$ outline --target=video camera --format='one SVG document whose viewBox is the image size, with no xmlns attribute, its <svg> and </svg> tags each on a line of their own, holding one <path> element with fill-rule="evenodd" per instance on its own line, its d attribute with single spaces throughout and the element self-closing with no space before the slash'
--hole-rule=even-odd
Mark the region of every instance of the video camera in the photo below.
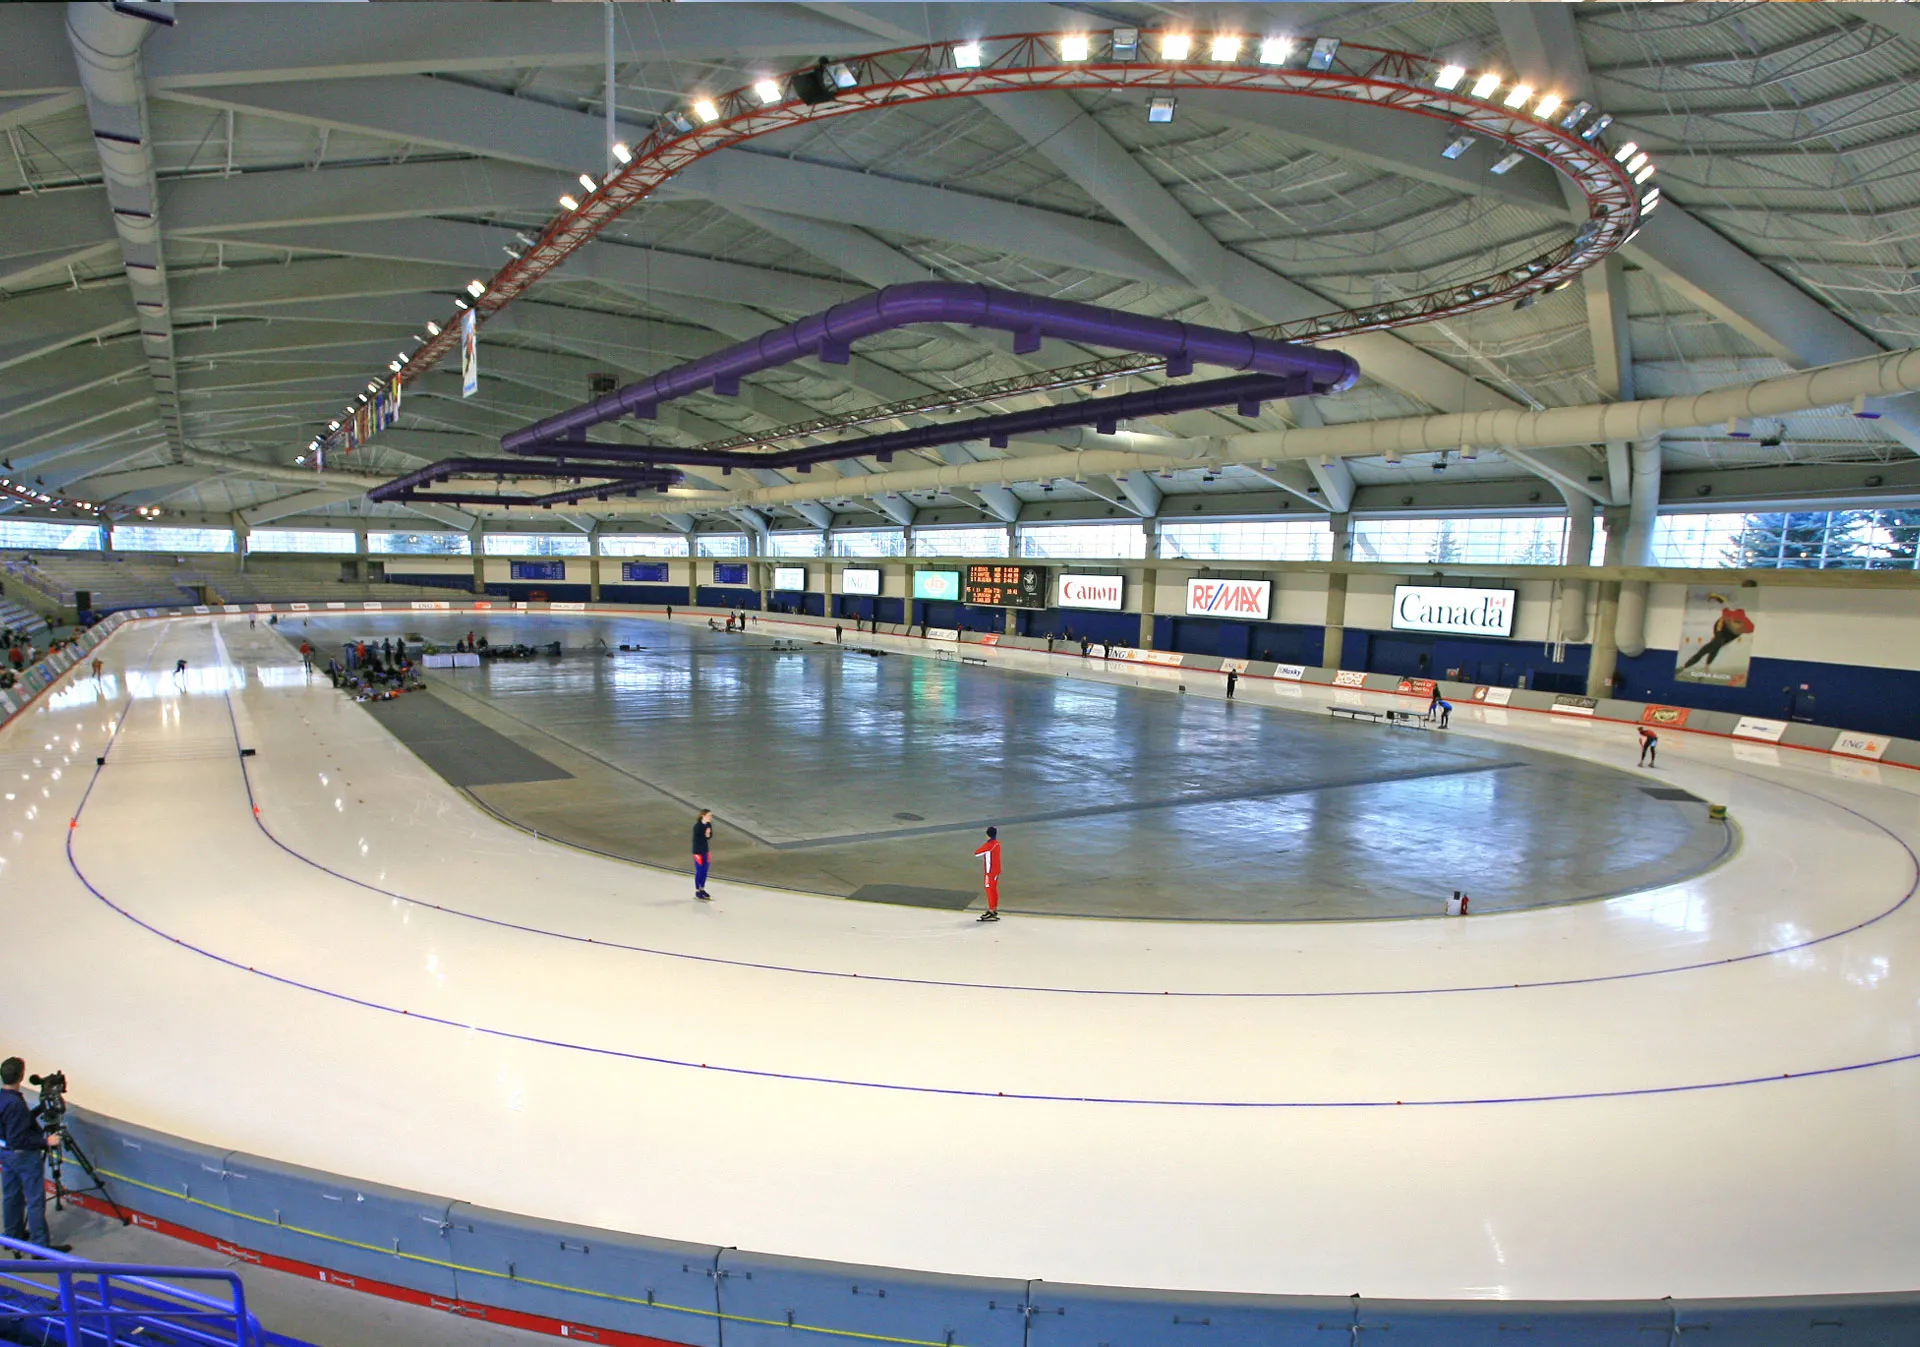
<svg viewBox="0 0 1920 1347">
<path fill-rule="evenodd" d="M 29 1083 L 38 1088 L 40 1097 L 39 1112 L 45 1126 L 51 1129 L 61 1126 L 61 1121 L 67 1108 L 64 1096 L 68 1086 L 67 1079 L 63 1071 L 55 1071 L 40 1075 L 29 1075 Z"/>
</svg>

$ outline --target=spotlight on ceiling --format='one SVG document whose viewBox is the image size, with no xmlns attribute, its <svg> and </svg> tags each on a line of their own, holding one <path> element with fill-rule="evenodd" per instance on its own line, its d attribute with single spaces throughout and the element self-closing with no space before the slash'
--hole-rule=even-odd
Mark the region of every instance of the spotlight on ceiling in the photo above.
<svg viewBox="0 0 1920 1347">
<path fill-rule="evenodd" d="M 428 321 L 426 325 L 427 332 L 431 336 L 438 336 L 442 330 L 438 324 L 432 321 Z"/>
<path fill-rule="evenodd" d="M 474 279 L 469 282 L 466 287 L 467 293 L 477 298 L 484 293 L 486 288 L 484 283 L 478 279 Z"/>
<path fill-rule="evenodd" d="M 1436 87 L 1443 90 L 1451 91 L 1457 88 L 1466 74 L 1464 67 L 1458 65 L 1450 64 L 1442 67 L 1436 75 L 1435 80 Z"/>
<path fill-rule="evenodd" d="M 1571 130 L 1575 127 L 1588 115 L 1594 110 L 1594 106 L 1591 102 L 1581 101 L 1575 103 L 1560 120 L 1558 124 L 1562 129 Z"/>
<path fill-rule="evenodd" d="M 1219 34 L 1212 38 L 1209 49 L 1209 59 L 1218 62 L 1232 62 L 1237 60 L 1244 41 L 1239 35 Z"/>
<path fill-rule="evenodd" d="M 1147 106 L 1149 123 L 1170 123 L 1175 119 L 1176 99 L 1172 96 L 1162 95 L 1149 98 Z"/>
<path fill-rule="evenodd" d="M 1475 143 L 1475 139 L 1472 135 L 1461 134 L 1449 142 L 1442 150 L 1442 157 L 1449 160 L 1457 160 Z"/>
<path fill-rule="evenodd" d="M 1580 132 L 1580 138 L 1591 143 L 1615 121 L 1614 117 L 1610 114 L 1602 114 L 1593 121 L 1593 123 Z"/>
<path fill-rule="evenodd" d="M 562 194 L 558 199 L 558 203 L 568 212 L 578 211 L 579 205 L 578 200 L 570 194 Z"/>
<path fill-rule="evenodd" d="M 1090 53 L 1090 38 L 1085 34 L 1070 34 L 1063 37 L 1059 44 L 1058 53 L 1061 60 L 1068 62 L 1077 62 L 1089 59 Z"/>
<path fill-rule="evenodd" d="M 720 119 L 720 111 L 715 103 L 709 99 L 697 99 L 691 106 L 694 114 L 703 124 L 710 124 Z M 593 190 L 590 181 L 582 174 L 583 182 L 589 192 Z"/>
<path fill-rule="evenodd" d="M 951 49 L 955 66 L 959 69 L 977 69 L 982 65 L 983 51 L 979 42 L 960 43 Z"/>
<path fill-rule="evenodd" d="M 1131 60 L 1137 53 L 1139 38 L 1139 29 L 1131 27 L 1118 27 L 1112 30 L 1110 41 L 1110 47 L 1112 54 L 1116 59 Z"/>
<path fill-rule="evenodd" d="M 780 85 L 772 79 L 763 79 L 753 84 L 753 93 L 764 107 L 781 101 L 782 93 Z"/>
<path fill-rule="evenodd" d="M 1490 172 L 1496 175 L 1504 175 L 1521 162 L 1524 156 L 1521 151 L 1515 150 L 1504 156 L 1491 166 Z"/>
<path fill-rule="evenodd" d="M 1283 65 L 1291 56 L 1294 46 L 1292 38 L 1281 36 L 1263 38 L 1259 48 L 1259 60 L 1262 65 Z"/>
<path fill-rule="evenodd" d="M 1315 40 L 1307 61 L 1307 68 L 1316 71 L 1325 71 L 1331 68 L 1340 47 L 1340 38 L 1320 38 Z"/>
<path fill-rule="evenodd" d="M 1534 115 L 1543 120 L 1550 119 L 1556 110 L 1561 106 L 1562 100 L 1557 94 L 1547 94 L 1535 105 Z"/>
<path fill-rule="evenodd" d="M 1162 59 L 1170 61 L 1183 61 L 1191 55 L 1191 36 L 1184 33 L 1168 33 L 1160 37 L 1160 54 Z"/>
<path fill-rule="evenodd" d="M 1503 100 L 1504 105 L 1511 109 L 1517 109 L 1522 107 L 1532 98 L 1534 91 L 1532 86 L 1522 83 L 1514 86 Z"/>
<path fill-rule="evenodd" d="M 1496 73 L 1482 73 L 1476 80 L 1471 89 L 1472 96 L 1479 98 L 1490 98 L 1497 90 L 1501 82 L 1500 76 Z"/>
</svg>

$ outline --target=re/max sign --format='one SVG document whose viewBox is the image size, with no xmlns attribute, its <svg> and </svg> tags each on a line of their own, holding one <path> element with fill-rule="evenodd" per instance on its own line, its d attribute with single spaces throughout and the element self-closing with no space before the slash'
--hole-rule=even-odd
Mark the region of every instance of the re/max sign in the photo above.
<svg viewBox="0 0 1920 1347">
<path fill-rule="evenodd" d="M 1186 614 L 1193 615 L 1265 620 L 1269 615 L 1272 584 L 1268 581 L 1193 578 L 1187 581 Z"/>
</svg>

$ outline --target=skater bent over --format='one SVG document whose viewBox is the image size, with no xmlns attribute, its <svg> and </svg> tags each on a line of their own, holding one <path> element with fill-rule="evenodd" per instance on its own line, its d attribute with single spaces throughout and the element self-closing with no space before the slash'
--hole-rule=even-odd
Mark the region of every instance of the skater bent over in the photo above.
<svg viewBox="0 0 1920 1347">
<path fill-rule="evenodd" d="M 1641 726 L 1638 731 L 1640 749 L 1638 766 L 1653 767 L 1657 766 L 1657 752 L 1658 736 L 1649 727 Z"/>
<path fill-rule="evenodd" d="M 1446 729 L 1449 723 L 1452 705 L 1443 699 L 1439 699 L 1434 704 L 1437 709 L 1439 729 Z"/>
<path fill-rule="evenodd" d="M 999 900 L 998 885 L 1001 872 L 1001 845 L 997 837 L 997 828 L 990 826 L 987 830 L 987 840 L 973 853 L 983 861 L 984 883 L 987 900 L 987 909 L 978 920 L 984 921 L 999 921 L 997 909 Z"/>
<path fill-rule="evenodd" d="M 712 810 L 700 811 L 693 829 L 692 842 L 695 882 L 695 898 L 701 900 L 711 900 L 705 886 L 710 862 L 711 840 L 714 829 Z"/>
</svg>

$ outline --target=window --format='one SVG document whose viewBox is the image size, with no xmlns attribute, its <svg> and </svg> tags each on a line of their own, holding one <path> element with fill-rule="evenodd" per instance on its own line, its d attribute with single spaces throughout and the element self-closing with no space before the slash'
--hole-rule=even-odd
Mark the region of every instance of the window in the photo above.
<svg viewBox="0 0 1920 1347">
<path fill-rule="evenodd" d="M 831 538 L 831 555 L 838 557 L 897 557 L 906 556 L 904 530 L 855 530 L 832 533 Z"/>
<path fill-rule="evenodd" d="M 1552 565 L 1561 563 L 1566 529 L 1566 517 L 1558 515 L 1495 517 L 1397 518 L 1360 520 L 1354 525 L 1352 559 L 1359 562 Z"/>
<path fill-rule="evenodd" d="M 1098 523 L 1027 526 L 1019 530 L 1019 556 L 1023 558 L 1067 559 L 1143 558 L 1145 554 L 1145 533 L 1142 524 Z"/>
<path fill-rule="evenodd" d="M 491 556 L 589 556 L 590 541 L 585 534 L 539 534 L 489 533 L 485 536 L 485 554 Z"/>
<path fill-rule="evenodd" d="M 820 557 L 826 554 L 825 534 L 821 532 L 777 532 L 771 534 L 769 540 L 769 554 L 778 557 Z"/>
<path fill-rule="evenodd" d="M 603 534 L 599 540 L 601 555 L 612 557 L 636 556 L 647 557 L 687 557 L 689 553 L 688 539 L 682 534 Z"/>
<path fill-rule="evenodd" d="M 705 557 L 742 557 L 750 555 L 747 537 L 740 534 L 702 534 L 695 537 L 696 556 Z"/>
<path fill-rule="evenodd" d="M 215 529 L 116 525 L 111 530 L 112 547 L 117 550 L 185 553 L 190 552 L 234 552 L 235 536 L 231 529 Z"/>
<path fill-rule="evenodd" d="M 1161 527 L 1161 557 L 1174 559 L 1313 561 L 1328 560 L 1331 555 L 1331 528 L 1323 519 L 1305 520 L 1221 522 L 1168 522 Z"/>
<path fill-rule="evenodd" d="M 354 554 L 358 548 L 355 533 L 339 530 L 294 530 L 265 529 L 252 531 L 246 545 L 249 552 L 301 553 L 337 553 Z"/>
<path fill-rule="evenodd" d="M 471 555 L 471 540 L 468 534 L 449 532 L 406 533 L 402 532 L 373 532 L 368 535 L 369 552 L 377 554 L 432 555 Z"/>
<path fill-rule="evenodd" d="M 1653 539 L 1654 565 L 1694 568 L 1916 569 L 1920 562 L 1920 509 L 1730 514 L 1663 514 L 1656 522 Z"/>
<path fill-rule="evenodd" d="M 920 557 L 1004 557 L 1009 554 L 1009 537 L 1006 529 L 997 527 L 959 527 L 917 530 L 915 534 L 913 556 Z"/>
<path fill-rule="evenodd" d="M 99 550 L 101 546 L 101 527 L 91 524 L 49 523 L 33 521 L 0 519 L 0 548 L 31 550 Z"/>
</svg>

